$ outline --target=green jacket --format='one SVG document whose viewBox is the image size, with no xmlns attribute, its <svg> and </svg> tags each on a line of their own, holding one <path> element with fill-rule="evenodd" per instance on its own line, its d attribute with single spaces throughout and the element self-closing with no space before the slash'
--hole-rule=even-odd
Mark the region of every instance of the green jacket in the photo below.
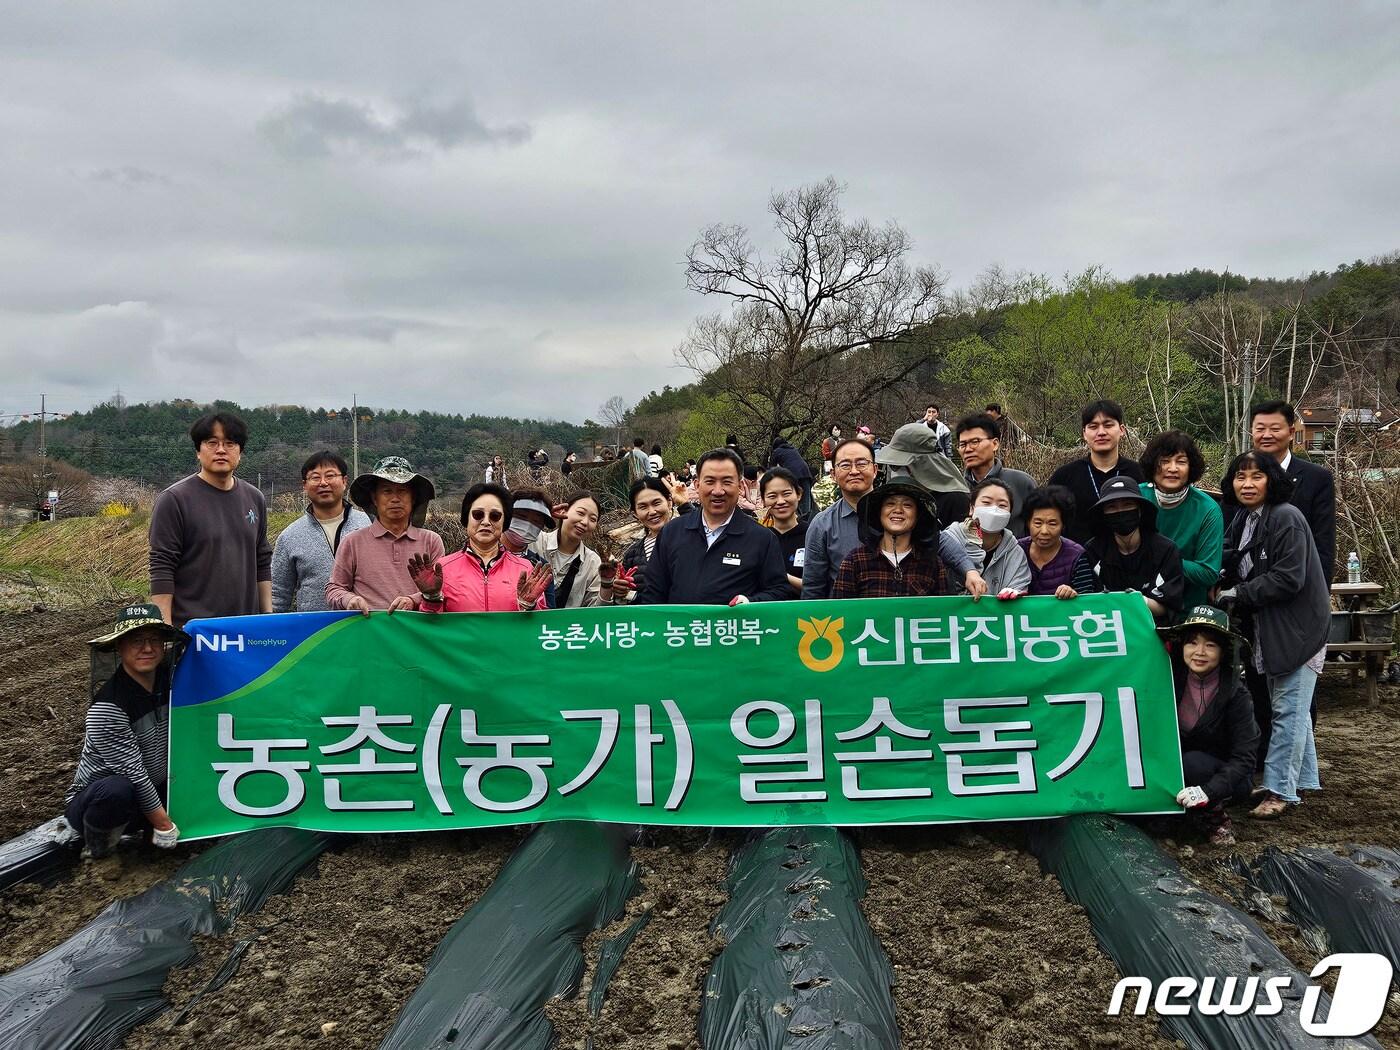
<svg viewBox="0 0 1400 1050">
<path fill-rule="evenodd" d="M 1157 500 L 1154 484 L 1144 481 L 1140 486 L 1141 493 L 1157 507 L 1157 528 L 1160 534 L 1170 539 L 1180 551 L 1185 582 L 1184 608 L 1208 603 L 1208 591 L 1218 583 L 1222 562 L 1224 529 L 1222 511 L 1213 499 L 1203 491 L 1193 486 L 1184 500 L 1174 508 L 1163 508 Z"/>
</svg>

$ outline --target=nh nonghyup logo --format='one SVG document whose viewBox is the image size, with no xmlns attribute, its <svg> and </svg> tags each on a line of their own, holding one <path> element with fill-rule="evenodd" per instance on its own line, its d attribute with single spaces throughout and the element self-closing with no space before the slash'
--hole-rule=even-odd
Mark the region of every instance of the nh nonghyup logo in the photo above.
<svg viewBox="0 0 1400 1050">
<path fill-rule="evenodd" d="M 1264 979 L 1208 976 L 1204 978 L 1169 976 L 1156 985 L 1146 977 L 1125 977 L 1116 984 L 1107 1013 L 1112 1016 L 1120 1015 L 1130 988 L 1138 991 L 1132 1013 L 1143 1017 L 1150 1006 L 1159 1016 L 1181 1016 L 1196 1011 L 1206 1016 L 1277 1015 L 1283 1011 L 1285 994 L 1291 990 L 1293 976 L 1279 975 Z M 1380 1020 L 1386 1005 L 1393 976 L 1393 966 L 1387 957 L 1373 953 L 1334 953 L 1324 958 L 1310 971 L 1313 981 L 1334 968 L 1338 971 L 1336 987 L 1326 1019 L 1318 1019 L 1322 988 L 1311 982 L 1303 990 L 1298 1023 L 1307 1034 L 1320 1037 L 1356 1037 L 1370 1032 Z"/>
</svg>

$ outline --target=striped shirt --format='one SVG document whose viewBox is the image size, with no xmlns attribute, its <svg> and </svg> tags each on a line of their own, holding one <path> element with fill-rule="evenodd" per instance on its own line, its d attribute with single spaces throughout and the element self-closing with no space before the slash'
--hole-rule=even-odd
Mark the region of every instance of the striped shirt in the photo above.
<svg viewBox="0 0 1400 1050">
<path fill-rule="evenodd" d="M 65 806 L 90 784 L 107 776 L 120 775 L 129 780 L 135 789 L 137 803 L 144 814 L 163 807 L 162 795 L 166 785 L 169 730 L 168 671 L 163 665 L 157 672 L 154 692 L 147 692 L 120 667 L 95 696 L 88 710 L 83 745 L 74 779 L 65 798 Z"/>
</svg>

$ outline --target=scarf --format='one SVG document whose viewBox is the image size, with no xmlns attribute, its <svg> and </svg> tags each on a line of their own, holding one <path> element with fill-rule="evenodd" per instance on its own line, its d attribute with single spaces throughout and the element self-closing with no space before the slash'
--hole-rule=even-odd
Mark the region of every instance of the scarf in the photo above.
<svg viewBox="0 0 1400 1050">
<path fill-rule="evenodd" d="M 1220 685 L 1220 670 L 1218 667 L 1207 675 L 1201 676 L 1188 672 L 1181 695 L 1177 704 L 1179 726 L 1184 733 L 1193 730 L 1203 715 L 1207 706 L 1217 693 Z"/>
<path fill-rule="evenodd" d="M 1158 488 L 1156 490 L 1157 503 L 1164 509 L 1171 509 L 1181 504 L 1189 494 L 1191 488 L 1189 484 L 1175 493 L 1167 493 Z"/>
</svg>

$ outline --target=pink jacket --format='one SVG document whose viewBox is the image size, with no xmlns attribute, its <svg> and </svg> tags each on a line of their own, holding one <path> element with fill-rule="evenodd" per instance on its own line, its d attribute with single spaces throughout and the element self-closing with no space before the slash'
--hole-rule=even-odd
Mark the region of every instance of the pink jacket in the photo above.
<svg viewBox="0 0 1400 1050">
<path fill-rule="evenodd" d="M 449 612 L 465 612 L 518 611 L 517 588 L 521 574 L 530 572 L 534 566 L 523 557 L 504 550 L 490 568 L 489 574 L 484 574 L 480 563 L 475 556 L 463 550 L 443 558 L 440 563 L 443 575 L 443 602 L 435 604 L 420 600 L 419 609 L 426 613 Z M 535 607 L 539 609 L 547 608 L 542 594 Z"/>
</svg>

